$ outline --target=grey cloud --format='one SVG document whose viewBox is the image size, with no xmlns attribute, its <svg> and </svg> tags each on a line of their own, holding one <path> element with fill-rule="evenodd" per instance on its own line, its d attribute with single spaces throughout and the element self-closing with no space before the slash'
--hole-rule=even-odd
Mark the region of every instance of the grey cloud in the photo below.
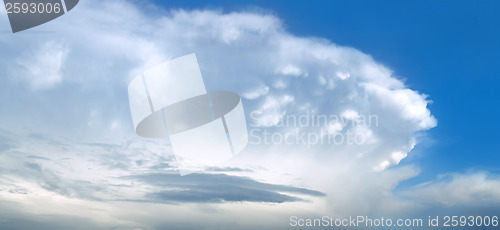
<svg viewBox="0 0 500 230">
<path fill-rule="evenodd" d="M 465 206 L 474 207 L 474 206 L 487 207 L 492 206 L 497 208 L 500 203 L 500 176 L 498 175 L 485 172 L 470 172 L 466 173 L 457 173 L 441 175 L 435 180 L 420 184 L 409 190 L 402 191 L 401 194 L 432 206 L 461 207 Z"/>
<path fill-rule="evenodd" d="M 212 167 L 205 170 L 212 172 L 252 172 L 254 171 L 250 169 L 246 169 L 234 167 Z"/>
<path fill-rule="evenodd" d="M 234 176 L 223 174 L 202 174 L 198 173 L 185 176 L 181 176 L 177 174 L 149 174 L 126 177 L 128 179 L 134 179 L 155 186 L 163 191 L 157 192 L 153 192 L 146 195 L 146 198 L 156 201 L 185 203 L 183 202 L 196 203 L 215 203 L 235 201 L 264 202 L 278 203 L 300 201 L 304 199 L 282 193 L 289 193 L 319 197 L 327 195 L 321 192 L 309 189 L 283 185 L 279 185 L 264 183 L 257 181 L 247 177 Z"/>
<path fill-rule="evenodd" d="M 2 152 L 11 148 L 12 147 L 13 147 L 9 142 L 9 138 L 6 137 L 2 135 L 0 135 L 0 152 Z M 4 133 L 4 130 L 0 130 L 0 132 Z"/>
</svg>

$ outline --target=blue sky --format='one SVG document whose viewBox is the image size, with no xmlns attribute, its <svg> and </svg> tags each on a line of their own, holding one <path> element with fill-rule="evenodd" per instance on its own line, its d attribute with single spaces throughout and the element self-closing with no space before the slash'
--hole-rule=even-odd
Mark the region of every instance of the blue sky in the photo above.
<svg viewBox="0 0 500 230">
<path fill-rule="evenodd" d="M 498 212 L 500 184 L 496 143 L 499 127 L 496 102 L 500 71 L 495 64 L 499 61 L 500 17 L 496 11 L 500 4 L 493 1 L 474 3 L 421 1 L 413 3 L 394 1 L 373 2 L 351 1 L 211 1 L 144 1 L 122 0 L 111 1 L 85 0 L 63 17 L 27 31 L 0 34 L 0 163 L 0 228 L 27 228 L 66 229 L 70 226 L 91 226 L 96 229 L 164 229 L 175 228 L 196 229 L 203 227 L 239 229 L 289 229 L 287 222 L 290 215 L 313 216 L 383 215 L 409 217 L 458 213 L 468 215 Z M 360 144 L 250 143 L 244 151 L 219 167 L 183 177 L 179 175 L 169 141 L 142 138 L 136 134 L 131 118 L 127 90 L 130 81 L 154 65 L 195 52 L 207 90 L 230 90 L 241 95 L 249 132 L 257 131 L 260 138 L 263 130 L 278 134 L 295 131 L 314 135 L 324 128 L 329 135 L 354 133 L 365 138 Z M 377 115 L 380 122 L 374 125 L 333 122 L 323 126 L 280 126 L 276 116 L 301 116 L 307 112 L 335 116 L 350 122 L 367 115 Z M 9 27 L 5 12 L 0 8 L 0 31 L 8 31 Z"/>
<path fill-rule="evenodd" d="M 500 5 L 499 1 L 482 1 L 473 3 L 466 1 L 421 1 L 415 2 L 393 1 L 217 1 L 207 3 L 203 1 L 156 1 L 167 8 L 216 9 L 227 11 L 257 8 L 274 13 L 282 19 L 288 31 L 301 36 L 323 37 L 341 45 L 354 47 L 372 56 L 377 60 L 395 71 L 395 75 L 405 80 L 405 84 L 411 88 L 428 95 L 433 102 L 429 107 L 438 120 L 440 125 L 428 132 L 429 137 L 435 140 L 414 149 L 426 163 L 421 165 L 424 172 L 416 182 L 434 177 L 437 174 L 453 171 L 476 170 L 500 170 L 497 163 L 500 159 L 496 142 L 499 137 L 500 123 L 495 115 L 500 112 L 494 101 L 499 99 L 500 71 L 497 64 L 500 59 L 500 15 L 498 11 Z"/>
</svg>

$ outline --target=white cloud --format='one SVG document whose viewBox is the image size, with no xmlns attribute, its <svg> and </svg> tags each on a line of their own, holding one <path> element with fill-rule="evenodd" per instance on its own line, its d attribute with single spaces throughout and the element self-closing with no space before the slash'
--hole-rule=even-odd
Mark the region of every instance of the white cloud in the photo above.
<svg viewBox="0 0 500 230">
<path fill-rule="evenodd" d="M 340 132 L 344 127 L 341 122 L 332 122 L 328 124 L 327 128 L 327 132 L 330 134 L 334 134 Z"/>
<path fill-rule="evenodd" d="M 34 89 L 48 89 L 57 85 L 63 81 L 62 68 L 69 51 L 68 47 L 60 42 L 50 41 L 41 45 L 40 49 L 33 53 L 29 51 L 29 53 L 23 55 L 17 59 L 18 66 L 9 68 L 12 69 L 21 67 L 22 70 L 18 72 L 13 70 L 14 74 L 25 84 Z"/>
<path fill-rule="evenodd" d="M 267 94 L 269 91 L 269 87 L 264 85 L 260 86 L 243 93 L 242 95 L 244 98 L 252 100 L 252 99 L 256 99 Z"/>
<path fill-rule="evenodd" d="M 457 206 L 473 206 L 494 205 L 500 203 L 500 177 L 483 172 L 475 172 L 473 173 L 460 173 L 441 175 L 436 180 L 424 183 L 417 186 L 410 191 L 407 191 L 403 194 L 417 199 L 422 202 L 434 205 Z"/>
</svg>

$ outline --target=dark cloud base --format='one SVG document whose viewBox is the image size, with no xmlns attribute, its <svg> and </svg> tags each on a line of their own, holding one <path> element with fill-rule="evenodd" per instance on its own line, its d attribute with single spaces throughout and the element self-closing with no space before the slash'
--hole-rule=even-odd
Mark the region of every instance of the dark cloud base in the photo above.
<svg viewBox="0 0 500 230">
<path fill-rule="evenodd" d="M 181 176 L 177 174 L 164 174 L 158 173 L 156 174 L 147 174 L 128 177 L 130 179 L 139 181 L 156 187 L 161 191 L 150 193 L 146 195 L 146 199 L 156 202 L 181 203 L 210 203 L 233 202 L 261 202 L 280 203 L 287 202 L 304 201 L 304 199 L 283 193 L 289 193 L 319 197 L 327 195 L 318 191 L 297 187 L 264 183 L 252 179 L 247 177 L 234 176 L 223 174 L 192 174 L 185 176 Z"/>
</svg>

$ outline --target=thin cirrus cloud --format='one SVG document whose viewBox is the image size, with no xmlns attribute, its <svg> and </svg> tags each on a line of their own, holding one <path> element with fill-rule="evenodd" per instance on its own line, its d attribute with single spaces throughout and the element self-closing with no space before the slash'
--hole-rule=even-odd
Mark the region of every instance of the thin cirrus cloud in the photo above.
<svg viewBox="0 0 500 230">
<path fill-rule="evenodd" d="M 146 174 L 144 175 L 138 175 L 131 178 L 140 181 L 156 186 L 160 191 L 150 193 L 145 196 L 153 200 L 150 201 L 162 202 L 185 203 L 183 202 L 206 203 L 237 202 L 249 201 L 250 202 L 263 202 L 278 203 L 300 201 L 304 199 L 280 193 L 278 192 L 294 193 L 311 196 L 325 196 L 325 194 L 317 191 L 301 188 L 263 183 L 256 181 L 246 177 L 233 176 L 222 174 L 193 174 L 182 177 L 174 174 Z M 175 190 L 164 188 L 175 187 Z"/>
<path fill-rule="evenodd" d="M 495 192 L 497 179 L 474 176 L 458 176 L 405 192 L 393 190 L 402 182 L 418 175 L 420 171 L 417 165 L 401 165 L 420 141 L 425 141 L 425 131 L 438 125 L 427 106 L 430 102 L 427 96 L 409 88 L 388 68 L 375 61 L 372 57 L 353 48 L 339 46 L 325 39 L 300 37 L 287 32 L 281 19 L 273 15 L 248 11 L 224 13 L 211 10 L 167 10 L 152 5 L 148 12 L 130 0 L 106 1 L 89 0 L 81 2 L 74 12 L 36 29 L 57 32 L 32 35 L 28 33 L 0 37 L 2 82 L 0 96 L 14 100 L 2 100 L 1 124 L 4 130 L 0 143 L 1 156 L 0 197 L 12 220 L 22 218 L 47 223 L 55 223 L 62 219 L 75 222 L 90 222 L 98 228 L 135 228 L 152 229 L 169 224 L 189 228 L 201 225 L 201 221 L 216 228 L 224 224 L 211 217 L 230 218 L 243 224 L 237 228 L 256 229 L 255 224 L 265 219 L 266 227 L 277 230 L 291 214 L 296 215 L 367 215 L 375 213 L 402 213 L 422 206 L 414 204 L 439 199 L 446 193 L 436 188 L 460 188 L 469 183 L 479 183 L 471 192 L 446 197 L 446 205 L 454 206 L 453 200 L 472 194 L 479 200 L 494 202 L 499 200 Z M 126 89 L 129 82 L 140 73 L 158 63 L 193 52 L 197 55 L 207 90 L 231 90 L 247 98 L 243 101 L 250 129 L 266 129 L 277 133 L 291 131 L 316 132 L 322 127 L 280 127 L 276 116 L 300 115 L 310 112 L 329 115 L 378 115 L 377 125 L 354 126 L 349 124 L 335 123 L 328 127 L 332 133 L 357 133 L 366 137 L 367 141 L 359 145 L 274 145 L 259 144 L 251 145 L 228 165 L 186 178 L 176 177 L 175 164 L 168 140 L 155 141 L 138 138 L 132 127 Z M 56 218 L 37 219 L 32 217 L 42 214 L 50 214 Z M 7 226 L 22 224 L 9 220 L 0 223 Z M 185 216 L 198 217 L 199 223 L 190 222 Z M 0 26 L 8 28 L 7 22 L 2 20 Z M 255 120 L 249 116 L 252 112 L 258 115 Z M 70 217 L 66 213 L 77 213 Z"/>
</svg>

